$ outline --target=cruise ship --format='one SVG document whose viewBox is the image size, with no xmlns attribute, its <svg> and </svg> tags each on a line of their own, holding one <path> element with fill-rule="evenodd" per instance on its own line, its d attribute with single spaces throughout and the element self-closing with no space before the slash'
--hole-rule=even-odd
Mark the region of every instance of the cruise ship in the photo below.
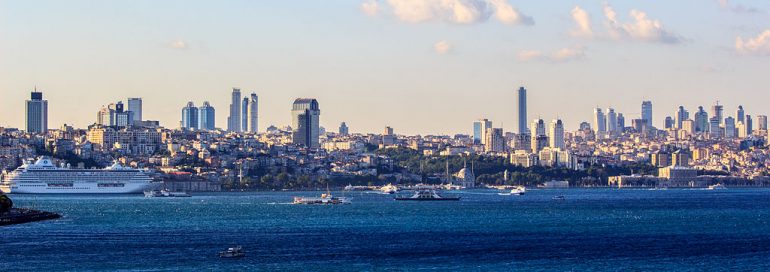
<svg viewBox="0 0 770 272">
<path fill-rule="evenodd" d="M 0 190 L 4 193 L 33 194 L 121 194 L 142 193 L 147 190 L 151 190 L 156 186 L 146 171 L 122 166 L 116 162 L 112 166 L 102 169 L 74 169 L 67 167 L 56 167 L 50 157 L 40 157 L 34 163 L 30 160 L 24 162 L 24 164 L 13 171 L 5 174 L 3 180 L 0 184 Z"/>
</svg>

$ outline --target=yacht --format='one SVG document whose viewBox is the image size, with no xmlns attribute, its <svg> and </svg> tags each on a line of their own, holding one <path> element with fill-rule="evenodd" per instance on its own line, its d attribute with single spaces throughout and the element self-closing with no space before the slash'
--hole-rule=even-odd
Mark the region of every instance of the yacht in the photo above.
<svg viewBox="0 0 770 272">
<path fill-rule="evenodd" d="M 425 189 L 419 189 L 410 197 L 396 197 L 395 200 L 400 201 L 456 201 L 460 200 L 460 197 L 445 197 L 438 194 L 435 190 Z"/>
<path fill-rule="evenodd" d="M 42 156 L 35 161 L 27 160 L 18 168 L 6 174 L 0 185 L 0 190 L 4 193 L 35 194 L 122 194 L 139 193 L 156 187 L 159 183 L 154 183 L 146 170 L 139 169 L 123 166 L 116 162 L 112 166 L 102 169 L 76 169 L 63 164 L 58 168 L 50 157 Z"/>
<path fill-rule="evenodd" d="M 728 189 L 725 186 L 719 183 L 716 183 L 718 184 L 708 186 L 708 190 L 721 190 Z"/>
<path fill-rule="evenodd" d="M 395 186 L 391 184 L 388 184 L 380 188 L 380 191 L 385 194 L 394 194 L 398 192 L 398 187 Z"/>
<path fill-rule="evenodd" d="M 144 191 L 145 198 L 146 197 L 191 197 L 190 193 L 184 192 L 176 192 L 165 189 L 161 189 L 163 190 L 156 190 Z"/>
<path fill-rule="evenodd" d="M 226 250 L 218 252 L 218 256 L 221 258 L 237 258 L 246 257 L 245 252 L 242 248 L 241 246 L 234 246 L 236 247 L 231 247 Z"/>
</svg>

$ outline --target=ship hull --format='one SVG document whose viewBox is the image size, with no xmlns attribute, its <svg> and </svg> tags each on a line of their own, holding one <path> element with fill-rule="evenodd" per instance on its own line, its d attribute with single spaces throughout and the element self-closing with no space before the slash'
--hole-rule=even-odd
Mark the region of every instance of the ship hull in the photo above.
<svg viewBox="0 0 770 272">
<path fill-rule="evenodd" d="M 46 183 L 28 183 L 4 184 L 0 185 L 0 191 L 7 194 L 138 194 L 142 193 L 146 190 L 150 190 L 157 187 L 155 183 L 118 183 L 110 182 L 114 184 L 122 184 L 124 185 L 119 187 L 113 186 L 107 187 L 103 186 L 99 186 L 99 183 L 93 182 L 75 182 L 70 186 L 66 187 L 58 186 L 50 186 Z"/>
</svg>

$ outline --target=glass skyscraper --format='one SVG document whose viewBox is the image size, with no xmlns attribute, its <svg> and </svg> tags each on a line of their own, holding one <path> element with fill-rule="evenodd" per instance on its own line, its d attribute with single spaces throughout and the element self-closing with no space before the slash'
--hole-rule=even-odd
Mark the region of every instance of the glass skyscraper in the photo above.
<svg viewBox="0 0 770 272">
<path fill-rule="evenodd" d="M 43 100 L 43 96 L 42 92 L 33 91 L 31 94 L 31 100 L 26 100 L 25 113 L 25 117 L 26 133 L 46 133 L 48 129 L 48 119 L 47 112 L 48 114 L 47 100 Z"/>
<path fill-rule="evenodd" d="M 299 98 L 294 101 L 292 111 L 293 143 L 311 148 L 319 148 L 320 120 L 320 109 L 319 104 L 316 99 L 308 98 Z"/>
</svg>

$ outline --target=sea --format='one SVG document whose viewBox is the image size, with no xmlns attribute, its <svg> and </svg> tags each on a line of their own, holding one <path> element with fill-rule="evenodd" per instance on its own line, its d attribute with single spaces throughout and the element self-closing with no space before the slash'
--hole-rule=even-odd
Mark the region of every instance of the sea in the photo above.
<svg viewBox="0 0 770 272">
<path fill-rule="evenodd" d="M 637 189 L 594 189 L 530 190 L 523 196 L 499 195 L 497 190 L 473 190 L 442 192 L 446 195 L 461 196 L 461 201 L 431 202 L 412 202 L 394 201 L 393 196 L 371 192 L 334 192 L 353 199 L 350 205 L 319 206 L 290 204 L 294 196 L 317 196 L 322 192 L 277 192 L 195 193 L 191 198 L 146 198 L 140 195 L 11 195 L 16 205 L 60 213 L 61 219 L 0 228 L 0 271 L 770 271 L 770 189 L 731 189 L 724 190 L 682 189 L 655 190 Z M 248 255 L 240 259 L 220 259 L 216 253 L 234 245 L 241 245 Z M 552 199 L 563 194 L 564 200 Z"/>
</svg>

